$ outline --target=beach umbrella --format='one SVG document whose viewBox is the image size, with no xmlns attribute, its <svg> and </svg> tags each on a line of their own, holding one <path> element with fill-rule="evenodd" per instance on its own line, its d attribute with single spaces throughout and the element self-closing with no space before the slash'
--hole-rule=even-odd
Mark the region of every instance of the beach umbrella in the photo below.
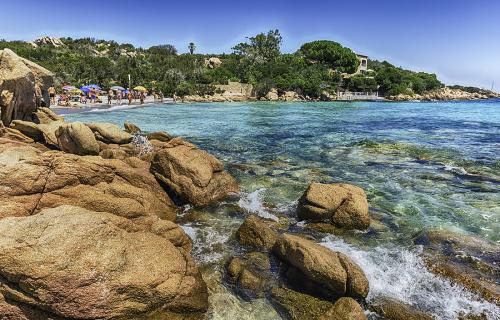
<svg viewBox="0 0 500 320">
<path fill-rule="evenodd" d="M 109 89 L 114 90 L 124 91 L 126 89 L 120 86 L 113 86 Z"/>
<path fill-rule="evenodd" d="M 84 92 L 89 92 L 92 90 L 87 86 L 83 86 L 79 89 L 82 90 Z"/>
<path fill-rule="evenodd" d="M 146 92 L 148 91 L 145 87 L 141 86 L 138 86 L 134 87 L 134 90 L 139 91 Z"/>
<path fill-rule="evenodd" d="M 79 89 L 75 88 L 71 90 L 69 90 L 70 93 L 75 94 L 81 94 L 83 91 Z"/>
<path fill-rule="evenodd" d="M 87 85 L 88 88 L 97 90 L 101 90 L 101 87 L 99 85 L 95 84 L 94 84 Z"/>
<path fill-rule="evenodd" d="M 64 86 L 61 88 L 66 91 L 70 91 L 74 89 L 76 89 L 76 87 L 68 85 Z"/>
</svg>

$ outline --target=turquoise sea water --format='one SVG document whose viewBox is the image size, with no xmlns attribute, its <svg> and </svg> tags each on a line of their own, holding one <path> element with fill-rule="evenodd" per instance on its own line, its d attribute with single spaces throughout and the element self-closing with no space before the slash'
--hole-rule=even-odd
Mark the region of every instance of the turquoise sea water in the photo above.
<svg viewBox="0 0 500 320">
<path fill-rule="evenodd" d="M 286 216 L 293 220 L 293 210 L 297 200 L 311 181 L 352 183 L 363 187 L 367 193 L 374 222 L 371 230 L 342 238 L 324 234 L 315 234 L 319 242 L 333 249 L 344 251 L 363 267 L 370 280 L 371 290 L 369 298 L 381 294 L 393 296 L 433 313 L 443 319 L 453 319 L 461 312 L 487 312 L 492 319 L 499 313 L 499 308 L 482 301 L 460 288 L 456 287 L 426 271 L 411 240 L 416 232 L 432 228 L 442 228 L 475 235 L 500 244 L 500 100 L 476 102 L 392 103 L 275 103 L 165 104 L 132 109 L 94 110 L 66 115 L 67 121 L 110 122 L 122 125 L 125 120 L 133 122 L 144 131 L 163 131 L 182 136 L 219 157 L 238 180 L 242 190 L 240 196 L 217 207 L 204 209 L 186 208 L 185 217 L 197 215 L 196 220 L 186 218 L 183 227 L 195 241 L 193 253 L 202 265 L 220 270 L 223 260 L 238 250 L 231 235 L 248 213 L 257 213 L 263 216 Z M 226 318 L 236 315 L 241 319 L 275 319 L 277 315 L 265 300 L 243 301 L 222 285 L 211 294 L 211 318 Z M 244 208 L 243 213 L 233 213 L 235 205 Z M 295 227 L 303 228 L 299 222 Z"/>
</svg>

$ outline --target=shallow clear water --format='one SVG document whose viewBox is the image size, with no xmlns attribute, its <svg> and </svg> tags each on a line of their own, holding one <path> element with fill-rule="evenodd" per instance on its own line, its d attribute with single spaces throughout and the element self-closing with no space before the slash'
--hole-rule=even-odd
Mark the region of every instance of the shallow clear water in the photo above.
<svg viewBox="0 0 500 320">
<path fill-rule="evenodd" d="M 418 231 L 430 228 L 444 228 L 472 234 L 500 244 L 500 100 L 476 102 L 399 103 L 284 103 L 166 104 L 133 109 L 97 110 L 66 115 L 66 120 L 88 122 L 103 121 L 122 125 L 125 120 L 133 122 L 145 131 L 163 130 L 185 137 L 225 161 L 228 169 L 239 181 L 242 191 L 239 199 L 230 200 L 214 208 L 198 209 L 186 208 L 183 226 L 195 241 L 194 255 L 202 265 L 220 270 L 222 261 L 238 250 L 231 235 L 248 213 L 253 212 L 269 217 L 288 216 L 293 220 L 293 209 L 296 201 L 311 181 L 330 182 L 349 182 L 363 187 L 367 193 L 374 222 L 372 231 L 345 238 L 314 234 L 327 247 L 345 251 L 365 269 L 371 284 L 371 296 L 381 293 L 391 295 L 434 313 L 443 319 L 453 319 L 462 311 L 487 311 L 492 319 L 499 308 L 477 300 L 474 296 L 426 271 L 418 257 L 418 248 L 411 246 L 411 238 Z M 265 300 L 246 302 L 237 298 L 223 285 L 212 294 L 212 318 L 224 318 L 232 314 L 240 314 L 242 319 L 275 319 L 277 315 Z M 243 212 L 236 210 L 236 206 L 244 208 Z"/>
</svg>

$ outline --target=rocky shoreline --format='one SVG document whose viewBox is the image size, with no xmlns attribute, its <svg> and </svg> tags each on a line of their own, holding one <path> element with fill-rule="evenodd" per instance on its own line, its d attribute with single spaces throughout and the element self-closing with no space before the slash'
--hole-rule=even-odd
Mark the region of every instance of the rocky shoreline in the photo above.
<svg viewBox="0 0 500 320">
<path fill-rule="evenodd" d="M 421 95 L 417 94 L 402 94 L 394 96 L 390 96 L 386 97 L 387 100 L 399 102 L 404 101 L 451 101 L 462 100 L 466 101 L 475 100 L 484 100 L 491 99 L 500 98 L 500 94 L 490 91 L 486 91 L 483 93 L 472 93 L 462 90 L 445 87 L 437 90 L 428 92 Z"/>
<path fill-rule="evenodd" d="M 52 79 L 36 75 L 46 71 L 33 64 L 8 78 L 0 79 L 0 87 L 10 99 L 2 99 L 2 123 L 0 127 L 0 270 L 0 314 L 8 319 L 204 319 L 209 308 L 210 283 L 204 278 L 191 253 L 193 243 L 177 222 L 183 204 L 198 207 L 216 205 L 228 197 L 238 194 L 237 181 L 228 173 L 220 160 L 180 137 L 175 137 L 166 132 L 143 132 L 134 124 L 126 122 L 123 129 L 113 124 L 68 122 L 43 105 L 43 90 Z M 267 298 L 284 319 L 368 319 L 382 318 L 389 319 L 434 319 L 423 311 L 388 296 L 366 301 L 371 287 L 363 269 L 346 254 L 331 250 L 315 242 L 308 232 L 296 229 L 289 219 L 269 220 L 249 214 L 233 236 L 243 250 L 228 260 L 221 281 L 243 299 Z M 500 292 L 498 283 L 500 248 L 485 241 L 439 230 L 415 234 L 415 244 L 423 247 L 423 255 L 432 271 L 471 290 L 494 304 L 499 305 Z M 357 186 L 341 183 L 332 184 L 312 183 L 299 200 L 295 218 L 314 229 L 319 223 L 333 231 L 370 230 L 374 221 L 365 192 Z M 27 64 L 23 61 L 11 57 L 9 71 Z M 481 315 L 464 315 L 461 319 L 480 319 Z"/>
</svg>

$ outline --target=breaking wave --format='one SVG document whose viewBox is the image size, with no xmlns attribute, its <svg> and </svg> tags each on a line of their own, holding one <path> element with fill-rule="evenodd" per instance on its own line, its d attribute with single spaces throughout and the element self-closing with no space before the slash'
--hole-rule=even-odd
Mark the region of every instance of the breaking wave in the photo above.
<svg viewBox="0 0 500 320">
<path fill-rule="evenodd" d="M 330 249 L 344 253 L 351 257 L 364 271 L 370 283 L 370 292 L 367 298 L 368 301 L 379 295 L 391 297 L 412 305 L 423 311 L 433 314 L 439 319 L 448 320 L 457 319 L 459 315 L 472 314 L 478 315 L 483 314 L 489 319 L 499 319 L 500 307 L 485 301 L 476 295 L 462 287 L 432 273 L 426 268 L 417 250 L 410 250 L 402 248 L 378 246 L 367 251 L 362 250 L 332 236 L 328 236 L 323 239 L 321 244 Z"/>
</svg>

